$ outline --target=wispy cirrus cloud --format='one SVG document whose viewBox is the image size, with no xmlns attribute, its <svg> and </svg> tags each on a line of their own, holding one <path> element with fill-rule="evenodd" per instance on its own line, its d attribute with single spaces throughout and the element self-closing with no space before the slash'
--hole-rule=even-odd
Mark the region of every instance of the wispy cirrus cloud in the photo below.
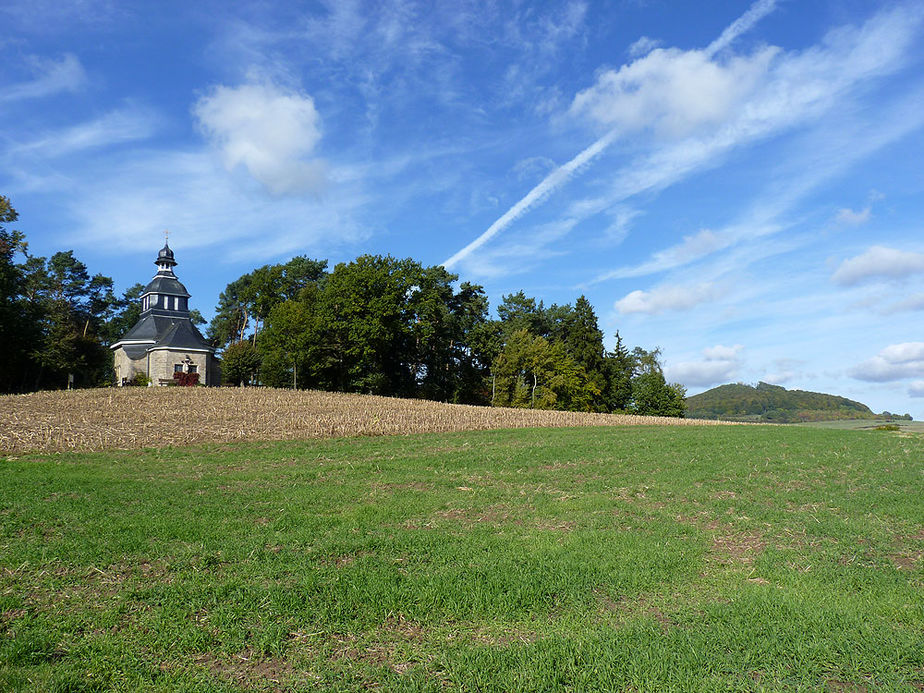
<svg viewBox="0 0 924 693">
<path fill-rule="evenodd" d="M 652 134 L 647 150 L 608 175 L 612 182 L 604 195 L 573 203 L 567 216 L 585 219 L 642 193 L 657 192 L 719 162 L 733 150 L 815 121 L 838 104 L 849 103 L 857 88 L 903 67 L 924 16 L 921 10 L 904 5 L 880 12 L 861 25 L 843 27 L 829 33 L 821 43 L 805 50 L 787 52 L 768 46 L 746 56 L 729 53 L 730 41 L 771 10 L 773 2 L 759 2 L 752 5 L 753 14 L 705 50 L 656 49 L 620 69 L 601 72 L 593 86 L 578 93 L 571 106 L 570 115 L 586 117 L 599 126 L 610 128 L 605 136 L 579 154 L 584 166 L 600 156 L 611 144 L 627 133 L 638 131 Z M 574 177 L 573 170 L 567 175 L 559 175 L 573 165 L 574 159 L 539 184 L 473 241 L 449 259 L 455 264 L 466 259 L 468 269 L 477 273 L 479 264 L 467 258 Z M 843 168 L 919 125 L 922 117 L 904 114 L 907 124 L 888 129 L 890 137 L 874 137 L 872 141 L 858 141 L 859 146 L 822 166 L 827 172 Z M 735 234 L 716 245 L 718 250 L 735 243 Z M 655 257 L 645 271 L 656 271 L 662 265 Z M 625 275 L 620 269 L 597 279 L 602 280 Z M 684 247 L 666 251 L 664 258 L 683 253 Z"/>
<path fill-rule="evenodd" d="M 12 84 L 0 91 L 0 104 L 47 97 L 62 92 L 73 92 L 83 88 L 87 81 L 87 75 L 80 61 L 75 55 L 69 53 L 56 60 L 32 56 L 29 60 L 34 76 L 31 80 Z"/>
<path fill-rule="evenodd" d="M 850 208 L 840 208 L 835 216 L 835 221 L 840 224 L 850 226 L 856 226 L 861 225 L 869 221 L 872 216 L 872 210 L 871 206 L 867 206 L 860 210 L 854 210 Z"/>
<path fill-rule="evenodd" d="M 805 365 L 805 361 L 801 359 L 787 358 L 774 359 L 772 366 L 774 368 L 763 376 L 764 381 L 773 384 L 781 385 L 789 382 L 795 379 L 805 377 L 801 370 Z"/>
<path fill-rule="evenodd" d="M 637 58 L 645 55 L 662 45 L 662 41 L 645 36 L 642 36 L 631 44 L 627 50 L 628 53 L 631 58 Z"/>
<path fill-rule="evenodd" d="M 612 132 L 595 142 L 565 164 L 555 169 L 528 193 L 498 219 L 482 234 L 442 263 L 447 268 L 451 268 L 488 242 L 512 223 L 546 198 L 604 151 L 616 137 L 616 133 Z"/>
<path fill-rule="evenodd" d="M 322 201 L 313 196 L 271 197 L 261 187 L 241 185 L 236 177 L 228 173 L 210 152 L 200 148 L 192 151 L 145 152 L 123 161 L 108 159 L 98 162 L 76 183 L 80 201 L 71 210 L 75 225 L 87 243 L 103 243 L 123 253 L 146 247 L 167 228 L 177 232 L 170 241 L 178 250 L 223 248 L 220 257 L 222 262 L 244 262 L 255 265 L 270 259 L 307 251 L 321 257 L 368 238 L 368 231 L 359 220 L 360 213 L 370 201 L 357 185 L 346 182 L 329 190 Z"/>
<path fill-rule="evenodd" d="M 661 83 L 659 88 L 648 90 L 640 97 L 621 99 L 622 92 L 637 92 L 639 88 L 634 74 L 624 79 L 610 70 L 599 77 L 595 86 L 578 94 L 571 108 L 572 115 L 589 109 L 592 116 L 611 129 L 569 161 L 553 171 L 475 239 L 444 262 L 445 267 L 452 267 L 469 256 L 571 179 L 579 171 L 588 165 L 622 135 L 624 127 L 632 128 L 647 127 L 654 116 L 642 120 L 640 110 L 658 94 L 669 102 L 668 108 L 662 108 L 660 120 L 676 127 L 684 118 L 689 122 L 690 118 L 681 115 L 682 111 L 690 106 L 686 99 L 669 97 L 670 90 L 678 86 L 678 79 L 684 72 L 683 67 L 676 68 L 671 59 L 663 60 L 664 51 L 658 49 L 629 66 L 630 72 L 635 64 L 644 66 L 637 69 L 640 78 L 651 79 L 649 72 L 661 70 L 661 74 L 652 81 Z M 716 118 L 716 108 L 708 106 L 697 106 L 698 112 L 691 120 Z M 703 63 L 710 60 L 698 57 L 684 58 L 680 60 L 695 63 L 695 68 L 703 69 Z M 607 107 L 613 100 L 622 116 L 614 118 Z M 647 61 L 657 63 L 652 71 L 644 67 Z M 765 0 L 758 0 L 754 7 L 767 4 Z M 732 80 L 725 79 L 725 88 L 730 88 Z M 697 104 L 704 104 L 708 100 L 699 98 Z M 716 70 L 706 70 L 715 78 Z M 699 56 L 697 50 L 688 55 Z M 607 101 L 598 106 L 597 101 Z"/>
<path fill-rule="evenodd" d="M 908 312 L 924 311 L 924 293 L 916 293 L 899 300 L 891 302 L 887 299 L 877 301 L 877 305 L 881 306 L 879 312 L 884 315 L 891 315 L 899 313 Z"/>
<path fill-rule="evenodd" d="M 22 142 L 12 147 L 7 154 L 14 157 L 35 156 L 47 159 L 65 156 L 78 152 L 147 139 L 155 132 L 159 119 L 155 114 L 147 110 L 129 106 L 124 108 L 112 111 L 98 118 L 69 127 L 42 133 L 33 139 Z"/>
<path fill-rule="evenodd" d="M 907 92 L 895 103 L 887 104 L 873 125 L 870 121 L 849 119 L 845 121 L 831 120 L 794 138 L 790 149 L 795 153 L 787 157 L 782 149 L 781 162 L 767 172 L 768 183 L 738 217 L 724 227 L 704 230 L 685 236 L 681 242 L 655 252 L 646 261 L 605 271 L 592 280 L 591 284 L 616 279 L 643 276 L 677 268 L 701 259 L 716 251 L 727 250 L 743 242 L 777 234 L 791 227 L 794 221 L 786 216 L 814 190 L 869 156 L 924 126 L 924 114 L 916 104 L 924 97 L 924 88 Z M 644 163 L 638 164 L 633 178 L 627 170 L 626 182 L 617 181 L 613 196 L 584 207 L 598 210 L 638 192 L 640 187 L 650 179 L 659 187 L 671 184 L 693 170 L 697 164 L 694 159 L 674 158 L 668 149 L 667 159 L 681 165 L 676 168 L 667 165 L 648 168 Z M 709 165 L 704 159 L 698 165 Z"/>
</svg>

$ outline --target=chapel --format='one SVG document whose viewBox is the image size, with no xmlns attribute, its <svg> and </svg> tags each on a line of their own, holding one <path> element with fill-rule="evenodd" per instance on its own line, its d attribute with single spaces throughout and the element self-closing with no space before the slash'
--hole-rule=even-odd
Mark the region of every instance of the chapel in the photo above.
<svg viewBox="0 0 924 693">
<path fill-rule="evenodd" d="M 172 269 L 178 264 L 166 240 L 155 261 L 157 272 L 145 288 L 140 298 L 142 311 L 136 324 L 113 345 L 116 385 L 129 384 L 138 373 L 144 374 L 153 386 L 175 383 L 174 373 L 198 373 L 198 383 L 206 385 L 220 385 L 220 374 L 214 348 L 208 344 L 191 319 L 188 302 L 190 295 Z"/>
</svg>

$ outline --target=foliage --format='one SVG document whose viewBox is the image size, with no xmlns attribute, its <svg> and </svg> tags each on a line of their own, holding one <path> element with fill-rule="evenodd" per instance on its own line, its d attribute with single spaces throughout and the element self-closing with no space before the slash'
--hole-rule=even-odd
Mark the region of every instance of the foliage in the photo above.
<svg viewBox="0 0 924 693">
<path fill-rule="evenodd" d="M 263 358 L 261 380 L 270 385 L 420 397 L 448 401 L 476 403 L 484 400 L 484 380 L 490 362 L 483 350 L 494 348 L 485 327 L 488 305 L 482 288 L 463 281 L 457 289 L 452 285 L 459 278 L 440 267 L 424 267 L 413 260 L 367 255 L 348 263 L 338 264 L 331 273 L 302 287 L 297 296 L 275 304 L 268 314 L 257 346 Z"/>
<path fill-rule="evenodd" d="M 687 403 L 690 415 L 695 418 L 764 421 L 778 423 L 847 419 L 872 419 L 877 417 L 866 405 L 840 396 L 797 390 L 788 390 L 783 387 L 761 382 L 754 386 L 739 383 L 720 386 L 688 398 Z M 884 413 L 881 418 L 889 418 Z"/>
<path fill-rule="evenodd" d="M 0 392 L 21 391 L 27 388 L 27 382 L 34 367 L 30 348 L 39 338 L 35 322 L 35 307 L 24 293 L 25 273 L 22 264 L 17 262 L 17 257 L 25 255 L 27 248 L 24 235 L 17 231 L 7 229 L 5 225 L 17 221 L 18 215 L 7 197 L 0 196 L 0 348 L 4 354 L 3 367 L 0 371 Z"/>
<path fill-rule="evenodd" d="M 262 324 L 275 306 L 282 301 L 295 299 L 305 287 L 318 281 L 324 274 L 327 262 L 315 260 L 302 256 L 298 256 L 284 264 L 262 266 L 230 283 L 220 295 L 215 315 L 209 326 L 208 335 L 218 347 L 245 340 L 249 334 L 254 342 Z"/>
<path fill-rule="evenodd" d="M 667 384 L 659 359 L 660 349 L 649 351 L 636 347 L 633 351 L 631 357 L 634 369 L 634 376 L 631 381 L 632 397 L 629 407 L 631 412 L 642 415 L 683 417 L 685 413 L 685 388 L 679 384 Z"/>
<path fill-rule="evenodd" d="M 134 386 L 138 386 L 145 387 L 151 384 L 152 380 L 145 374 L 141 372 L 136 372 L 128 383 L 129 385 Z"/>
<path fill-rule="evenodd" d="M 142 310 L 140 298 L 145 288 L 143 284 L 136 283 L 125 291 L 120 299 L 113 302 L 111 316 L 107 322 L 102 326 L 100 334 L 104 344 L 110 345 L 114 343 L 134 326 L 140 317 Z"/>
<path fill-rule="evenodd" d="M 30 256 L 24 234 L 6 229 L 5 225 L 17 220 L 18 215 L 6 197 L 0 196 L 0 339 L 5 353 L 4 368 L 0 378 L 0 391 L 17 392 L 45 388 L 92 386 L 111 382 L 111 355 L 103 344 L 109 333 L 109 322 L 118 303 L 112 292 L 113 280 L 100 274 L 90 276 L 86 266 L 75 257 L 72 251 L 58 252 L 49 258 Z"/>
<path fill-rule="evenodd" d="M 199 384 L 199 372 L 175 372 L 173 375 L 174 384 L 178 386 L 194 386 Z"/>
<path fill-rule="evenodd" d="M 683 388 L 663 382 L 657 350 L 629 352 L 618 335 L 615 351 L 606 354 L 595 311 L 584 295 L 573 304 L 546 306 L 521 291 L 504 296 L 494 321 L 488 317 L 488 303 L 482 287 L 463 281 L 440 266 L 426 267 L 413 260 L 366 254 L 326 272 L 326 262 L 298 258 L 282 265 L 267 265 L 232 281 L 221 295 L 209 332 L 217 343 L 230 346 L 248 340 L 259 352 L 259 376 L 246 366 L 246 373 L 225 369 L 226 378 L 234 382 L 248 379 L 272 386 L 425 398 L 448 402 L 603 412 L 620 411 L 683 417 Z M 299 277 L 287 288 L 279 277 Z"/>
<path fill-rule="evenodd" d="M 532 335 L 524 328 L 513 333 L 494 363 L 494 372 L 496 392 L 493 403 L 497 406 L 592 411 L 600 392 L 583 367 L 570 356 L 561 342 L 551 343 L 543 337 Z"/>
<path fill-rule="evenodd" d="M 256 384 L 258 375 L 262 360 L 261 354 L 255 346 L 249 341 L 240 341 L 232 344 L 223 351 L 221 362 L 222 376 L 225 383 L 233 385 L 249 385 Z"/>
<path fill-rule="evenodd" d="M 628 411 L 632 402 L 633 390 L 632 380 L 634 373 L 634 362 L 630 353 L 623 343 L 618 330 L 615 336 L 616 342 L 613 350 L 604 356 L 603 371 L 604 386 L 602 396 L 603 409 L 607 411 Z"/>
</svg>

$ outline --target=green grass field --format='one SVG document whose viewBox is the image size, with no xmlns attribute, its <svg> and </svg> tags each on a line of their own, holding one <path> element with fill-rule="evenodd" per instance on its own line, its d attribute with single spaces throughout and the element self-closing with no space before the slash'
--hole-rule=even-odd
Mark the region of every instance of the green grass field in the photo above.
<svg viewBox="0 0 924 693">
<path fill-rule="evenodd" d="M 519 690 L 924 690 L 924 437 L 885 432 L 742 426 L 537 429 L 25 457 L 0 461 L 0 690 L 112 690 L 208 691 L 337 689 L 514 691 Z"/>
</svg>

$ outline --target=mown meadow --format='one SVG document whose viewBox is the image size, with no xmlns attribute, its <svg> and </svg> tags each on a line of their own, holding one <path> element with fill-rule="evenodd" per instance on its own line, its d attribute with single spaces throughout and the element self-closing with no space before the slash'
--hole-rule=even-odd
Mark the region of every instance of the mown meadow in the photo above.
<svg viewBox="0 0 924 693">
<path fill-rule="evenodd" d="M 884 431 L 846 431 L 764 426 L 614 426 L 483 431 L 299 441 L 223 443 L 156 449 L 19 455 L 0 462 L 0 690 L 205 691 L 300 690 L 510 691 L 515 690 L 923 690 L 924 675 L 924 437 Z"/>
</svg>

